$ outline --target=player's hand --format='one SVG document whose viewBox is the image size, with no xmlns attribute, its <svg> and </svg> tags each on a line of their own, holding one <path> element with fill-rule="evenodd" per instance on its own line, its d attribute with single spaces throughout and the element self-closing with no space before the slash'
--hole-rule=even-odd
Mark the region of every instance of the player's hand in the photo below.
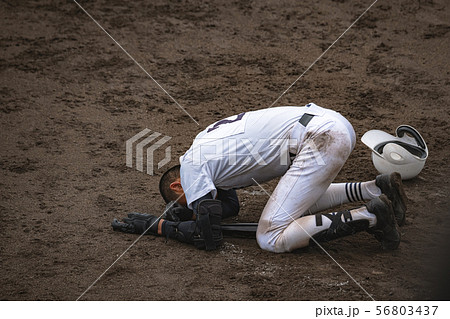
<svg viewBox="0 0 450 319">
<path fill-rule="evenodd" d="M 194 212 L 190 209 L 189 209 L 174 201 L 167 203 L 164 214 L 162 216 L 163 219 L 176 222 L 181 221 L 186 221 L 193 220 Z"/>
<path fill-rule="evenodd" d="M 119 231 L 127 233 L 141 234 L 143 233 L 157 235 L 157 229 L 160 218 L 149 214 L 137 213 L 128 213 L 128 218 L 124 218 L 120 221 L 116 219 L 114 219 L 111 225 L 114 231 Z"/>
</svg>

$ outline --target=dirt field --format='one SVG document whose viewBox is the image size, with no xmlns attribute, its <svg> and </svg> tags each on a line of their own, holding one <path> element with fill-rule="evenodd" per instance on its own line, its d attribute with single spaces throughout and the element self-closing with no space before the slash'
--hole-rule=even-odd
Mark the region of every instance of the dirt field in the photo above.
<svg viewBox="0 0 450 319">
<path fill-rule="evenodd" d="M 146 127 L 171 137 L 172 165 L 184 153 L 197 133 L 213 121 L 241 112 L 267 107 L 331 45 L 372 2 L 355 0 L 315 1 L 111 1 L 79 2 L 198 122 L 198 127 L 73 1 L 0 1 L 1 33 L 0 86 L 1 162 L 0 298 L 4 300 L 76 300 L 137 237 L 113 232 L 110 226 L 112 219 L 133 211 L 159 214 L 164 207 L 156 185 L 165 167 L 152 176 L 125 166 L 125 141 Z M 373 179 L 377 174 L 370 160 L 370 152 L 359 140 L 368 129 L 381 129 L 392 133 L 399 124 L 410 124 L 420 131 L 428 144 L 430 156 L 420 176 L 405 183 L 409 208 L 406 225 L 402 229 L 403 240 L 398 251 L 384 252 L 370 234 L 364 233 L 325 244 L 325 249 L 377 300 L 405 300 L 448 298 L 440 293 L 438 283 L 449 278 L 448 267 L 442 266 L 440 256 L 447 254 L 449 207 L 449 69 L 450 8 L 446 0 L 383 1 L 379 0 L 275 105 L 303 105 L 310 102 L 339 111 L 354 124 L 358 142 L 355 149 L 336 181 L 361 181 Z M 255 240 L 227 238 L 222 249 L 207 253 L 177 242 L 147 235 L 134 246 L 83 296 L 82 300 L 369 300 L 368 296 L 320 249 L 312 248 L 295 253 L 277 255 L 260 250 Z M 256 222 L 267 198 L 256 187 L 239 191 L 242 206 L 240 216 L 231 221 Z M 275 181 L 265 185 L 272 191 Z"/>
</svg>

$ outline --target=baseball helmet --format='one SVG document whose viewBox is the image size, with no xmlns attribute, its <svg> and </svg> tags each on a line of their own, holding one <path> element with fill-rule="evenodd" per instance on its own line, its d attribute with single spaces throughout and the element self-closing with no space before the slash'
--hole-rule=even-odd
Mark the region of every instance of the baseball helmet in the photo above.
<svg viewBox="0 0 450 319">
<path fill-rule="evenodd" d="M 395 172 L 399 172 L 404 180 L 413 178 L 419 174 L 424 167 L 428 154 L 428 149 L 424 140 L 418 131 L 410 125 L 402 125 L 396 128 L 396 137 L 381 130 L 371 130 L 367 132 L 362 136 L 361 141 L 372 150 L 372 160 L 376 170 L 382 174 Z"/>
</svg>

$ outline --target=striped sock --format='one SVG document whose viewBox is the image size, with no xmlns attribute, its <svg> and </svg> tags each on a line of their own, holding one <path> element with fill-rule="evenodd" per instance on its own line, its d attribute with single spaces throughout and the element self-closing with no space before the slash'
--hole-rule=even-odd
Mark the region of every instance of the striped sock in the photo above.
<svg viewBox="0 0 450 319">
<path fill-rule="evenodd" d="M 347 198 L 349 202 L 363 201 L 364 197 L 362 191 L 362 183 L 360 182 L 358 183 L 345 183 L 345 190 Z"/>
<path fill-rule="evenodd" d="M 368 182 L 342 183 L 332 183 L 324 194 L 308 209 L 307 214 L 314 214 L 333 207 L 347 203 L 361 201 L 365 202 L 381 195 L 381 190 L 376 186 L 375 181 L 370 181 Z"/>
</svg>

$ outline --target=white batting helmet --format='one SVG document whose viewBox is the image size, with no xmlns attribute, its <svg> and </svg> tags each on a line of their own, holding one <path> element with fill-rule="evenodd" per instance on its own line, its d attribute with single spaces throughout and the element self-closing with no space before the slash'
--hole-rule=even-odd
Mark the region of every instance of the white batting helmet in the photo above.
<svg viewBox="0 0 450 319">
<path fill-rule="evenodd" d="M 401 125 L 396 130 L 396 136 L 391 135 L 383 131 L 377 130 L 371 130 L 367 132 L 362 136 L 361 141 L 372 150 L 372 160 L 375 167 L 381 174 L 399 172 L 404 180 L 413 178 L 419 174 L 423 168 L 428 155 L 428 149 L 424 140 L 418 131 L 414 128 L 408 125 Z"/>
</svg>

